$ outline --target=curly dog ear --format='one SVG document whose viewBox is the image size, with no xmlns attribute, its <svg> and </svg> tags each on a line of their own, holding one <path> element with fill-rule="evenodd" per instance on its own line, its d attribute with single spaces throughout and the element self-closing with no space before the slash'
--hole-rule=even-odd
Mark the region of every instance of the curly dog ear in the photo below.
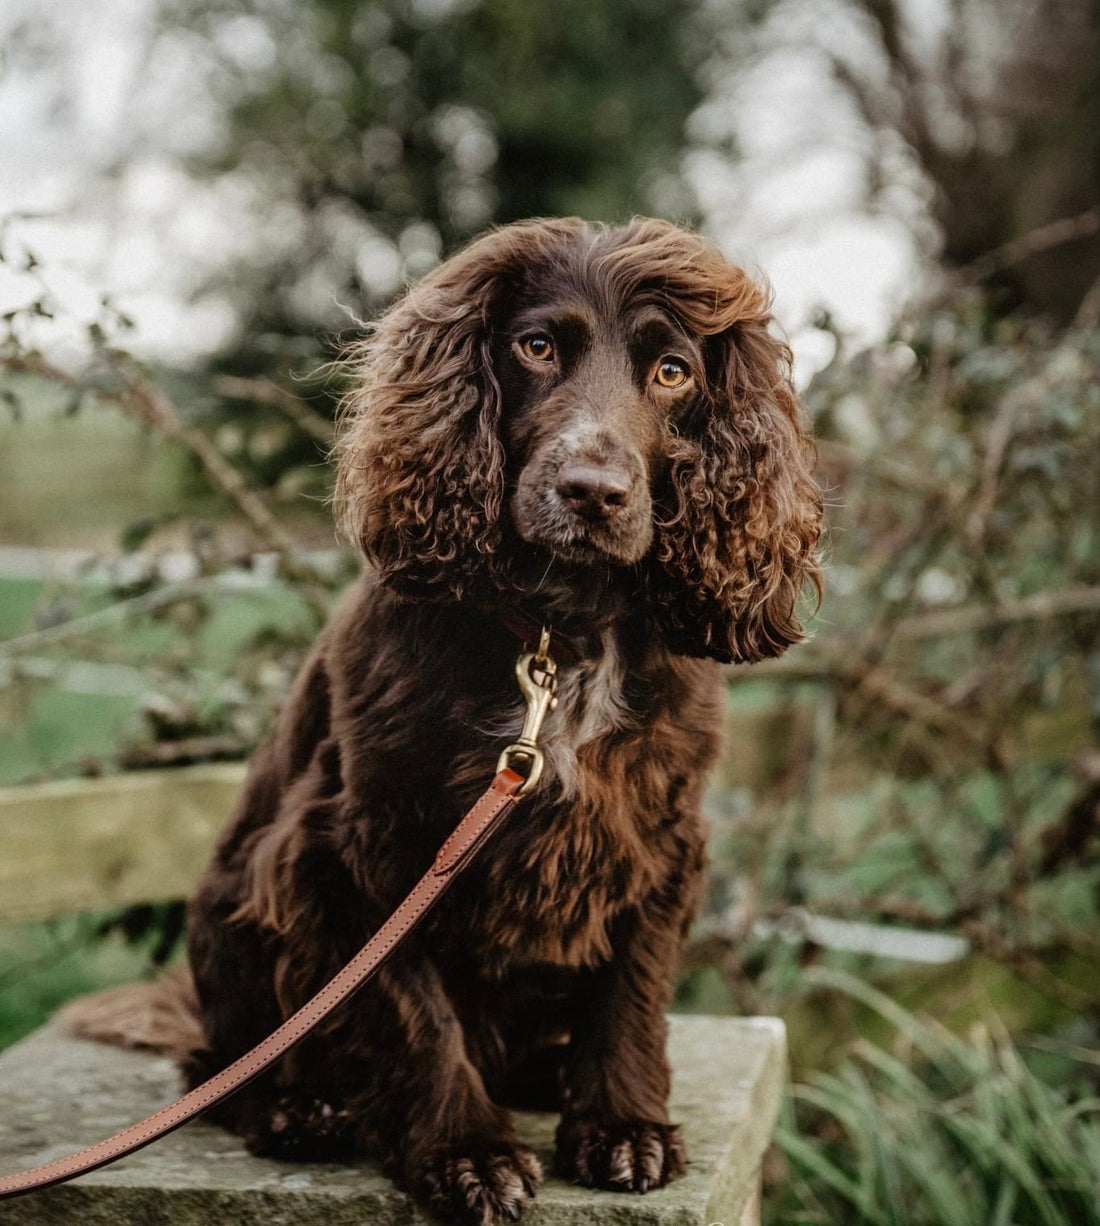
<svg viewBox="0 0 1100 1226">
<path fill-rule="evenodd" d="M 654 618 L 674 649 L 731 662 L 749 662 L 777 655 L 804 636 L 795 611 L 800 592 L 807 581 L 821 593 L 817 548 L 822 529 L 822 497 L 812 474 L 815 452 L 790 381 L 790 350 L 769 333 L 770 303 L 764 290 L 697 239 L 684 251 L 684 236 L 674 233 L 650 242 L 650 254 L 661 266 L 665 304 L 705 341 L 708 368 L 705 392 L 672 441 L 667 482 L 657 501 L 657 538 L 647 577 Z M 661 244 L 680 248 L 678 255 L 661 258 Z"/>
<path fill-rule="evenodd" d="M 350 356 L 356 386 L 343 407 L 334 502 L 342 530 L 361 547 L 387 583 L 404 594 L 426 596 L 507 588 L 510 580 L 500 555 L 505 457 L 499 434 L 501 395 L 492 364 L 492 324 L 508 291 L 527 267 L 549 258 L 582 230 L 578 221 L 534 221 L 486 235 L 436 269 L 383 316 Z"/>
</svg>

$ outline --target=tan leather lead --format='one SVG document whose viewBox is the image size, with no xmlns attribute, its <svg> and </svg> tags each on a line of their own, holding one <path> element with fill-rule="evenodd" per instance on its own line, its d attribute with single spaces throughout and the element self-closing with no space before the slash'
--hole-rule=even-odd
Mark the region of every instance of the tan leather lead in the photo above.
<svg viewBox="0 0 1100 1226">
<path fill-rule="evenodd" d="M 519 799 L 525 778 L 507 767 L 498 772 L 483 795 L 465 815 L 416 886 L 350 962 L 311 999 L 262 1042 L 232 1064 L 173 1103 L 115 1135 L 71 1155 L 10 1176 L 0 1177 L 0 1200 L 59 1183 L 101 1167 L 144 1146 L 198 1116 L 257 1077 L 306 1036 L 322 1020 L 365 984 L 375 973 L 411 929 L 415 927 Z"/>
</svg>

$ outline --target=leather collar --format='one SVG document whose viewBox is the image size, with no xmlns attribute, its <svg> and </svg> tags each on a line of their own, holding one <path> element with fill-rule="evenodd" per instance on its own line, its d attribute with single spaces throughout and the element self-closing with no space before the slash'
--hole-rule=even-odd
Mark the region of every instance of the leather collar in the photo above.
<svg viewBox="0 0 1100 1226">
<path fill-rule="evenodd" d="M 569 628 L 570 632 L 561 631 L 556 624 L 552 625 L 551 653 L 557 662 L 564 665 L 574 665 L 593 654 L 590 645 L 601 627 L 596 622 Z M 538 643 L 543 624 L 540 619 L 513 605 L 500 604 L 493 608 L 492 616 L 522 642 L 532 648 Z"/>
</svg>

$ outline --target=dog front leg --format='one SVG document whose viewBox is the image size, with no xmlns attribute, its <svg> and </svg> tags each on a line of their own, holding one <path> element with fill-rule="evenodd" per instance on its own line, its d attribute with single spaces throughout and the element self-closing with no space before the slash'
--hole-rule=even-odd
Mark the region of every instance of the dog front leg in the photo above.
<svg viewBox="0 0 1100 1226">
<path fill-rule="evenodd" d="M 344 1114 L 354 1123 L 359 1148 L 369 1150 L 381 1145 L 388 1173 L 432 1212 L 451 1221 L 486 1226 L 500 1216 L 514 1221 L 541 1181 L 542 1171 L 533 1151 L 517 1142 L 510 1114 L 490 1100 L 481 1076 L 468 1054 L 461 1023 L 432 960 L 411 941 L 390 960 L 306 1059 L 326 1061 L 329 1073 L 337 1069 L 345 1088 L 341 1097 Z"/>
<path fill-rule="evenodd" d="M 478 1068 L 470 1058 L 461 1022 L 428 953 L 413 939 L 406 942 L 369 984 L 272 1070 L 233 1097 L 219 1111 L 219 1120 L 242 1136 L 253 1153 L 295 1161 L 346 1160 L 355 1152 L 381 1152 L 389 1175 L 438 1216 L 473 1226 L 485 1226 L 499 1216 L 515 1219 L 542 1179 L 535 1153 L 517 1142 L 509 1113 L 491 1101 Z M 236 937 L 235 953 L 251 947 L 255 959 L 228 957 L 199 959 L 206 970 L 217 969 L 223 978 L 204 977 L 206 996 L 217 998 L 220 1008 L 207 1010 L 206 1026 L 212 1045 L 195 1056 L 189 1079 L 194 1086 L 241 1054 L 239 1033 L 252 1013 L 260 1014 L 262 1030 L 305 1003 L 350 956 L 338 926 L 312 928 L 309 942 L 291 941 L 281 948 L 267 968 L 267 985 L 280 984 L 279 1006 L 255 984 L 247 991 L 235 990 L 229 968 L 256 965 L 264 943 L 242 944 L 246 930 L 230 925 L 219 929 Z"/>
<path fill-rule="evenodd" d="M 685 1173 L 687 1158 L 678 1126 L 669 1123 L 667 1104 L 670 1087 L 665 1011 L 671 999 L 678 954 L 690 910 L 681 903 L 655 899 L 619 917 L 613 937 L 613 959 L 596 973 L 595 987 L 579 1012 L 566 1063 L 563 1116 L 557 1131 L 555 1165 L 558 1173 L 584 1185 L 641 1191 L 662 1186 Z"/>
<path fill-rule="evenodd" d="M 434 1214 L 466 1226 L 488 1226 L 500 1217 L 515 1220 L 542 1180 L 541 1166 L 532 1150 L 517 1141 L 510 1114 L 490 1100 L 480 1072 L 469 1057 L 461 1023 L 431 959 L 410 941 L 382 968 L 375 980 L 287 1060 L 280 1080 L 255 1097 L 245 1119 L 236 1122 L 253 1152 L 292 1159 L 347 1158 L 349 1151 L 380 1152 L 387 1174 Z"/>
</svg>

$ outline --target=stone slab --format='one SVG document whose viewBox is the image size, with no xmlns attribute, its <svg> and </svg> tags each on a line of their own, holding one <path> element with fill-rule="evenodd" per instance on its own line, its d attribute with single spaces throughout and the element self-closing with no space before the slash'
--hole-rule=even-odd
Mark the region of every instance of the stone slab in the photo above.
<svg viewBox="0 0 1100 1226">
<path fill-rule="evenodd" d="M 248 1156 L 236 1138 L 200 1119 L 128 1158 L 72 1182 L 0 1204 L 0 1226 L 232 1226 L 428 1226 L 432 1221 L 368 1162 L 344 1165 L 290 1164 Z M 672 1119 L 682 1123 L 692 1163 L 685 1179 L 645 1195 L 589 1191 L 550 1176 L 523 1215 L 524 1226 L 586 1226 L 594 1222 L 625 1226 L 731 1226 L 750 1221 L 761 1160 L 775 1122 L 786 1072 L 785 1030 L 779 1019 L 673 1016 L 669 1046 L 673 1065 Z M 9 1173 L 59 1157 L 119 1130 L 172 1100 L 180 1090 L 176 1072 L 170 1060 L 74 1039 L 47 1026 L 0 1055 L 0 1173 Z M 518 1131 L 549 1169 L 556 1116 L 519 1112 Z"/>
</svg>

